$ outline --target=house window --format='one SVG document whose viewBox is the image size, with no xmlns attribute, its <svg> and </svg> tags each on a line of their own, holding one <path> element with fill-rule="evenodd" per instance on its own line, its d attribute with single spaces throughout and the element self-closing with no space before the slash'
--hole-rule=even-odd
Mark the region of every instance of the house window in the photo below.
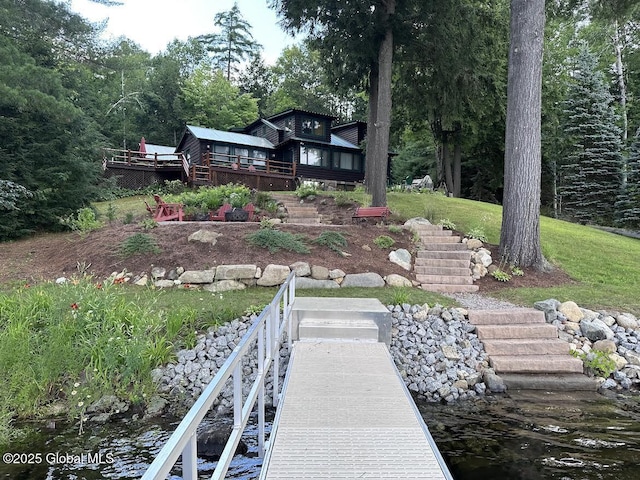
<svg viewBox="0 0 640 480">
<path fill-rule="evenodd" d="M 214 161 L 230 162 L 230 156 L 229 158 L 230 151 L 230 147 L 227 145 L 214 145 Z"/>
<path fill-rule="evenodd" d="M 333 168 L 337 169 L 341 169 L 357 171 L 361 171 L 361 156 L 358 154 L 347 152 L 333 152 Z"/>
<path fill-rule="evenodd" d="M 300 163 L 306 165 L 322 167 L 329 167 L 329 150 L 319 148 L 302 146 L 300 148 Z"/>
<path fill-rule="evenodd" d="M 324 137 L 326 132 L 325 127 L 325 121 L 306 117 L 302 119 L 302 135 Z"/>
<path fill-rule="evenodd" d="M 261 150 L 253 150 L 252 152 L 252 156 L 253 160 L 252 161 L 253 165 L 259 168 L 263 168 L 266 164 L 266 152 Z"/>
</svg>

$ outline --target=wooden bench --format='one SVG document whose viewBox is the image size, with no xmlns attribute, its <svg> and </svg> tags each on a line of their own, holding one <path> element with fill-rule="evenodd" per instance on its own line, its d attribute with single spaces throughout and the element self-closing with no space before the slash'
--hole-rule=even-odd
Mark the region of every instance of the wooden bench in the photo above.
<svg viewBox="0 0 640 480">
<path fill-rule="evenodd" d="M 386 206 L 382 207 L 357 207 L 355 213 L 352 217 L 352 221 L 356 219 L 375 218 L 380 218 L 383 220 L 387 218 L 391 213 L 390 209 Z"/>
<path fill-rule="evenodd" d="M 231 211 L 232 208 L 230 204 L 225 203 L 215 212 L 210 212 L 209 216 L 209 220 L 212 221 L 220 221 L 224 222 L 225 220 L 225 214 L 227 211 Z"/>
<path fill-rule="evenodd" d="M 159 195 L 155 194 L 153 196 L 156 203 L 155 210 L 145 202 L 146 208 L 151 214 L 154 220 L 158 222 L 174 220 L 183 221 L 183 205 L 178 203 L 166 203 Z"/>
</svg>

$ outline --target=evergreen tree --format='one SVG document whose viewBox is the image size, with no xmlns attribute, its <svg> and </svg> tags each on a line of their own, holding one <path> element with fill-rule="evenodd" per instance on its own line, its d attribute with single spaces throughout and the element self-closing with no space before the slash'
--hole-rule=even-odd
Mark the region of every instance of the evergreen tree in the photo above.
<svg viewBox="0 0 640 480">
<path fill-rule="evenodd" d="M 231 74 L 237 72 L 239 63 L 250 58 L 252 54 L 257 54 L 262 47 L 253 38 L 251 31 L 251 25 L 243 18 L 236 2 L 231 10 L 216 14 L 214 18 L 214 24 L 221 32 L 199 36 L 199 39 L 213 55 L 214 60 L 218 63 L 219 67 L 225 71 L 227 81 L 231 81 Z"/>
<path fill-rule="evenodd" d="M 563 128 L 567 136 L 567 150 L 566 161 L 561 168 L 560 191 L 563 215 L 584 223 L 591 222 L 611 223 L 614 217 L 615 203 L 621 188 L 622 149 L 620 131 L 616 123 L 618 119 L 613 107 L 613 99 L 607 88 L 602 72 L 597 70 L 597 59 L 590 51 L 587 45 L 583 43 L 578 50 L 572 81 L 569 86 L 567 99 L 564 105 L 564 117 Z"/>
<path fill-rule="evenodd" d="M 619 223 L 624 226 L 636 229 L 640 229 L 640 129 L 638 129 L 630 149 L 630 153 L 627 163 L 627 181 L 624 186 L 620 201 L 616 205 Z"/>
</svg>

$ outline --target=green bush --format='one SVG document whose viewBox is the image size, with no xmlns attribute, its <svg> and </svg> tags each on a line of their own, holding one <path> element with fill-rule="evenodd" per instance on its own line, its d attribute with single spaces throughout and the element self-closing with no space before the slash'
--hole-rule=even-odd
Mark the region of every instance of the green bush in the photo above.
<svg viewBox="0 0 640 480">
<path fill-rule="evenodd" d="M 306 237 L 301 234 L 292 234 L 288 232 L 284 232 L 273 228 L 262 228 L 257 231 L 246 236 L 246 240 L 252 245 L 268 249 L 272 253 L 283 250 L 304 254 L 311 252 L 304 242 Z"/>
<path fill-rule="evenodd" d="M 347 207 L 352 205 L 353 203 L 352 199 L 351 199 L 347 193 L 343 191 L 339 191 L 334 194 L 334 198 L 335 200 L 336 206 L 341 207 Z"/>
<path fill-rule="evenodd" d="M 466 236 L 472 239 L 476 239 L 486 243 L 488 240 L 486 234 L 484 230 L 481 226 L 475 226 L 467 232 Z"/>
<path fill-rule="evenodd" d="M 389 225 L 388 228 L 389 232 L 394 234 L 398 234 L 402 233 L 403 229 L 401 226 L 397 225 Z"/>
<path fill-rule="evenodd" d="M 572 355 L 582 360 L 585 368 L 593 374 L 607 378 L 616 370 L 616 365 L 614 360 L 605 352 L 593 350 L 586 354 L 580 350 L 572 350 Z"/>
<path fill-rule="evenodd" d="M 91 208 L 82 208 L 74 215 L 70 215 L 67 217 L 60 219 L 60 223 L 77 232 L 81 235 L 85 235 L 92 231 L 98 229 L 103 225 L 97 219 L 95 211 Z"/>
<path fill-rule="evenodd" d="M 119 251 L 120 256 L 125 257 L 125 258 L 133 255 L 146 253 L 159 254 L 161 251 L 153 237 L 147 234 L 141 233 L 136 233 L 125 240 L 120 244 Z"/>
<path fill-rule="evenodd" d="M 341 254 L 343 250 L 347 245 L 348 242 L 342 233 L 334 231 L 324 231 L 312 242 L 319 245 L 326 246 L 333 251 L 337 253 Z"/>
<path fill-rule="evenodd" d="M 317 196 L 319 193 L 318 189 L 316 185 L 312 183 L 306 183 L 308 184 L 303 184 L 298 187 L 295 191 L 295 195 L 303 199 L 313 195 Z"/>
<path fill-rule="evenodd" d="M 387 249 L 394 245 L 396 241 L 392 238 L 386 235 L 382 235 L 377 237 L 373 240 L 373 243 L 377 246 L 382 249 Z"/>
</svg>

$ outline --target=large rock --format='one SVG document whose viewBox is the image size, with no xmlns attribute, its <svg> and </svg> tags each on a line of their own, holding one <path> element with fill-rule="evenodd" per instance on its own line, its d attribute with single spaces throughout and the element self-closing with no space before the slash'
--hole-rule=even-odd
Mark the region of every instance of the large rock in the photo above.
<svg viewBox="0 0 640 480">
<path fill-rule="evenodd" d="M 250 279 L 255 277 L 257 269 L 257 265 L 247 264 L 239 264 L 235 265 L 218 265 L 215 272 L 215 280 L 231 280 Z"/>
<path fill-rule="evenodd" d="M 417 226 L 419 226 L 432 225 L 430 221 L 425 218 L 421 217 L 416 217 L 406 220 L 403 226 L 405 226 L 411 229 Z"/>
<path fill-rule="evenodd" d="M 585 337 L 586 337 L 593 342 L 606 339 L 613 340 L 615 336 L 613 332 L 605 323 L 598 319 L 595 319 L 590 321 L 584 320 L 580 322 L 580 326 L 581 330 Z"/>
<path fill-rule="evenodd" d="M 592 345 L 593 350 L 600 351 L 606 353 L 612 353 L 616 352 L 617 348 L 615 342 L 611 340 L 604 339 L 594 342 L 593 347 Z"/>
<path fill-rule="evenodd" d="M 242 290 L 246 288 L 245 284 L 236 280 L 221 280 L 204 286 L 203 289 L 210 292 L 217 293 L 235 290 Z"/>
<path fill-rule="evenodd" d="M 534 304 L 534 308 L 543 311 L 545 314 L 545 318 L 547 323 L 552 323 L 557 317 L 557 310 L 561 303 L 555 299 L 547 299 L 547 300 L 535 302 Z"/>
<path fill-rule="evenodd" d="M 624 357 L 616 353 L 612 353 L 608 355 L 614 362 L 616 366 L 616 370 L 621 370 L 629 363 L 627 359 Z"/>
<path fill-rule="evenodd" d="M 467 248 L 467 249 L 471 250 L 475 250 L 483 247 L 484 246 L 482 241 L 478 239 L 472 238 L 466 242 Z"/>
<path fill-rule="evenodd" d="M 386 284 L 391 287 L 413 287 L 411 280 L 407 279 L 407 278 L 397 274 L 391 274 L 384 277 Z"/>
<path fill-rule="evenodd" d="M 295 281 L 295 285 L 296 289 L 317 288 L 327 289 L 334 288 L 340 288 L 340 285 L 336 281 L 327 279 L 323 280 L 314 279 L 309 277 L 298 277 Z"/>
<path fill-rule="evenodd" d="M 488 267 L 492 264 L 492 260 L 491 253 L 488 249 L 481 248 L 477 251 L 472 254 L 473 263 L 483 265 L 484 267 Z"/>
<path fill-rule="evenodd" d="M 384 287 L 385 283 L 384 279 L 378 274 L 373 272 L 366 272 L 368 273 L 351 274 L 347 274 L 344 278 L 343 282 L 341 283 L 341 287 Z"/>
<path fill-rule="evenodd" d="M 346 276 L 345 272 L 343 270 L 339 269 L 333 269 L 329 271 L 329 279 L 341 281 L 342 278 Z"/>
<path fill-rule="evenodd" d="M 583 319 L 584 315 L 582 311 L 576 303 L 571 301 L 561 303 L 557 310 L 566 317 L 568 321 L 577 322 Z"/>
<path fill-rule="evenodd" d="M 639 325 L 637 320 L 629 314 L 619 314 L 616 320 L 618 325 L 626 329 L 638 329 Z"/>
<path fill-rule="evenodd" d="M 640 354 L 637 353 L 632 351 L 627 351 L 624 355 L 625 359 L 627 360 L 629 364 L 634 365 L 640 367 Z"/>
<path fill-rule="evenodd" d="M 290 272 L 290 268 L 285 265 L 270 264 L 265 267 L 261 277 L 257 281 L 257 285 L 262 286 L 272 286 L 281 285 L 286 279 Z"/>
<path fill-rule="evenodd" d="M 329 279 L 329 269 L 325 267 L 321 266 L 320 266 L 315 265 L 311 266 L 311 277 L 314 279 L 321 280 L 325 280 Z"/>
<path fill-rule="evenodd" d="M 300 261 L 294 263 L 289 266 L 290 270 L 295 272 L 296 277 L 305 277 L 311 275 L 311 269 L 309 263 Z"/>
<path fill-rule="evenodd" d="M 388 257 L 390 261 L 400 266 L 409 272 L 411 269 L 411 255 L 409 251 L 405 249 L 397 249 L 397 250 L 390 252 Z"/>
<path fill-rule="evenodd" d="M 500 393 L 505 392 L 507 388 L 502 378 L 496 375 L 494 371 L 490 369 L 486 369 L 483 373 L 483 381 L 488 389 L 492 392 L 496 393 Z"/>
<path fill-rule="evenodd" d="M 207 243 L 215 246 L 218 238 L 223 235 L 220 233 L 207 230 L 198 230 L 190 235 L 188 238 L 188 242 L 194 242 Z"/>
<path fill-rule="evenodd" d="M 154 282 L 154 286 L 157 288 L 171 288 L 175 286 L 175 282 L 171 280 L 156 280 L 158 281 Z"/>
<path fill-rule="evenodd" d="M 213 282 L 216 274 L 216 270 L 202 270 L 200 271 L 185 271 L 179 278 L 180 283 L 185 284 L 205 284 Z"/>
</svg>

